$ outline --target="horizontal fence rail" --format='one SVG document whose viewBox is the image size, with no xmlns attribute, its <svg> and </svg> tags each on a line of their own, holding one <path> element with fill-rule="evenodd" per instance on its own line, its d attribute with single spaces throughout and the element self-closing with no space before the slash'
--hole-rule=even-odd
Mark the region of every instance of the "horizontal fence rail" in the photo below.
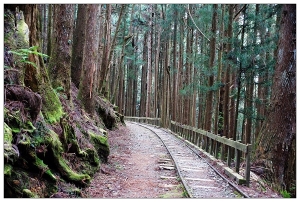
<svg viewBox="0 0 300 202">
<path fill-rule="evenodd" d="M 250 162 L 251 144 L 244 144 L 239 141 L 235 141 L 230 138 L 230 139 L 197 128 L 181 124 L 174 121 L 170 121 L 169 128 L 171 131 L 175 133 L 182 138 L 186 140 L 190 143 L 200 148 L 216 158 L 216 159 L 221 158 L 223 161 L 227 153 L 227 161 L 226 163 L 228 167 L 232 167 L 230 156 L 232 156 L 232 152 L 234 149 L 235 168 L 235 172 L 238 173 L 240 172 L 240 163 L 242 158 L 245 157 L 245 163 L 246 161 L 245 170 L 245 179 L 238 182 L 240 184 L 246 184 L 248 187 L 250 183 Z M 161 118 L 136 117 L 127 117 L 126 115 L 125 120 L 130 121 L 149 124 L 159 126 L 161 126 Z"/>
</svg>

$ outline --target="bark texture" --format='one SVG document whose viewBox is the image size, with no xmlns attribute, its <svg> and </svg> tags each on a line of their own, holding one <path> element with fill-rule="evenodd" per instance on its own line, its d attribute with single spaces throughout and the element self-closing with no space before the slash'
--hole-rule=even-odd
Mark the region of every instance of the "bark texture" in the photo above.
<svg viewBox="0 0 300 202">
<path fill-rule="evenodd" d="M 257 163 L 265 168 L 264 176 L 279 190 L 286 190 L 296 196 L 296 112 L 296 5 L 289 5 L 287 4 L 282 7 L 278 47 L 277 62 L 273 79 L 273 83 L 270 108 L 265 124 L 261 131 L 255 158 Z"/>
</svg>

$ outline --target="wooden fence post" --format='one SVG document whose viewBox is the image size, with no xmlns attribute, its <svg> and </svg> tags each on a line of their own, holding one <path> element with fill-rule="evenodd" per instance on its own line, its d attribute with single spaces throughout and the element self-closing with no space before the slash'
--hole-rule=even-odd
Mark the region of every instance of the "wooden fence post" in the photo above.
<svg viewBox="0 0 300 202">
<path fill-rule="evenodd" d="M 246 171 L 245 176 L 246 180 L 246 184 L 249 188 L 250 182 L 250 162 L 251 148 L 251 144 L 247 144 L 246 160 L 246 164 L 245 173 Z"/>
<path fill-rule="evenodd" d="M 215 141 L 215 145 L 216 143 L 215 148 L 215 152 L 214 150 L 215 154 L 216 155 L 214 155 L 217 160 L 218 158 L 219 146 L 219 142 L 217 141 Z M 218 134 L 218 136 L 219 136 L 219 135 Z"/>
<path fill-rule="evenodd" d="M 228 167 L 231 167 L 231 148 L 229 145 L 228 148 L 227 159 L 227 163 Z M 234 140 L 231 138 L 229 138 L 229 140 Z"/>
<path fill-rule="evenodd" d="M 239 151 L 236 147 L 235 150 L 235 159 L 236 157 L 235 162 L 235 170 L 238 174 L 239 173 L 240 167 L 240 161 L 241 155 L 241 151 Z M 237 140 L 237 142 L 241 142 L 241 140 Z"/>
</svg>

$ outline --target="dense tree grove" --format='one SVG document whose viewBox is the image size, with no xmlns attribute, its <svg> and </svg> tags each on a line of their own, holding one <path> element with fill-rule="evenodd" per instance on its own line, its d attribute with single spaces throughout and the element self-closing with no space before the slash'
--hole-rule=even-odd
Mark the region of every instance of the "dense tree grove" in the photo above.
<svg viewBox="0 0 300 202">
<path fill-rule="evenodd" d="M 266 4 L 128 4 L 77 5 L 41 5 L 37 11 L 40 18 L 41 36 L 40 50 L 49 55 L 50 59 L 47 68 L 52 87 L 56 89 L 61 87 L 68 98 L 70 97 L 70 87 L 72 82 L 79 90 L 78 98 L 88 113 L 93 114 L 98 108 L 95 102 L 96 96 L 102 96 L 116 106 L 119 113 L 126 116 L 157 117 L 162 118 L 162 126 L 168 127 L 170 120 L 199 128 L 252 145 L 253 157 L 253 167 L 258 166 L 263 168 L 262 176 L 278 190 L 286 190 L 296 196 L 296 57 L 296 5 Z M 25 86 L 40 86 L 39 79 L 24 77 Z M 24 71 L 32 72 L 37 70 L 28 64 Z M 32 38 L 30 45 L 37 45 Z"/>
</svg>

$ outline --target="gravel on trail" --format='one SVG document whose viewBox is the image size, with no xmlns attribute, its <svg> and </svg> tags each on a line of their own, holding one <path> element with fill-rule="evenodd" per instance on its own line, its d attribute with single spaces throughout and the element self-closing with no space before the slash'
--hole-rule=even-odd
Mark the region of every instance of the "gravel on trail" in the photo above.
<svg viewBox="0 0 300 202">
<path fill-rule="evenodd" d="M 134 124 L 126 123 L 127 126 L 120 126 L 119 129 L 113 131 L 109 131 L 110 154 L 108 159 L 108 163 L 102 164 L 100 170 L 94 177 L 90 186 L 85 190 L 87 198 L 185 198 L 183 186 L 179 180 L 176 170 L 172 169 L 166 169 L 160 165 L 164 163 L 168 164 L 173 163 L 164 145 L 156 135 L 150 131 Z"/>
<path fill-rule="evenodd" d="M 112 131 L 108 131 L 108 139 L 110 146 L 110 153 L 107 163 L 102 163 L 99 172 L 94 175 L 92 180 L 90 186 L 83 190 L 83 194 L 85 198 L 113 198 L 117 199 L 122 198 L 126 198 L 133 199 L 137 198 L 141 199 L 145 198 L 187 198 L 187 192 L 181 182 L 178 173 L 174 168 L 175 164 L 161 140 L 151 131 L 147 129 L 130 122 L 126 122 L 126 126 L 121 126 L 117 129 Z M 243 190 L 251 198 L 282 198 L 279 194 L 275 192 L 266 184 L 259 180 L 257 176 L 252 173 L 251 178 L 250 187 L 239 185 L 239 189 Z M 223 195 L 216 198 L 230 198 L 235 197 L 226 183 L 221 185 L 228 191 L 225 196 Z M 196 196 L 202 198 L 212 198 L 212 191 Z M 221 181 L 215 173 L 210 174 Z"/>
</svg>

